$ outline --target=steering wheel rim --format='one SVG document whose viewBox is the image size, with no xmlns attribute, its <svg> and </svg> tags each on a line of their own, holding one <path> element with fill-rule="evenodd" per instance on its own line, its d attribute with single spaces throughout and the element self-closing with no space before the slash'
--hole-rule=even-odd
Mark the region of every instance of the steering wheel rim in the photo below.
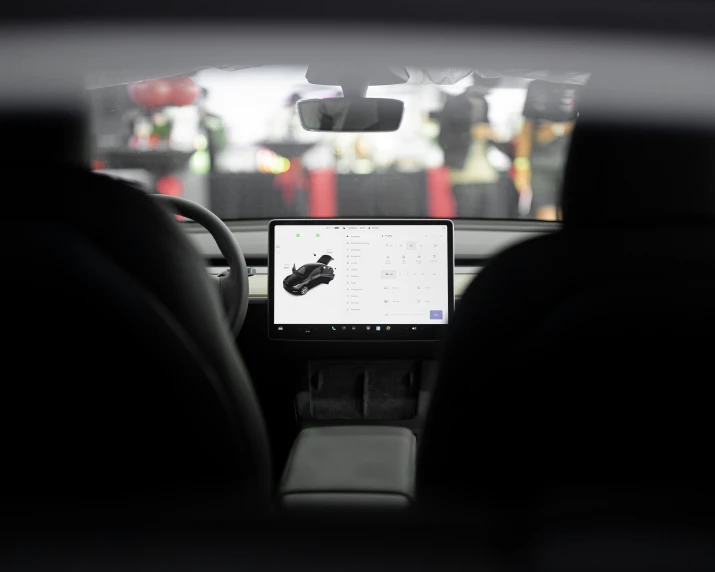
<svg viewBox="0 0 715 572">
<path fill-rule="evenodd" d="M 227 274 L 221 275 L 214 279 L 217 284 L 224 306 L 232 334 L 237 337 L 245 320 L 249 301 L 249 294 L 248 273 L 246 261 L 239 244 L 231 231 L 222 220 L 209 210 L 193 201 L 174 196 L 157 194 L 152 196 L 157 200 L 168 204 L 169 208 L 182 216 L 192 220 L 205 228 L 214 239 L 221 253 L 227 261 L 230 270 Z"/>
</svg>

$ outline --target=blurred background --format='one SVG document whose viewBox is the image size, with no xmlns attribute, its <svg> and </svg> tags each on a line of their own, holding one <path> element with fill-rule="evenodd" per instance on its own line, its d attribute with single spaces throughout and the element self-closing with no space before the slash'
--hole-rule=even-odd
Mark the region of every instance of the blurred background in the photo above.
<svg viewBox="0 0 715 572">
<path fill-rule="evenodd" d="M 563 118 L 544 115 L 532 122 L 526 97 L 540 83 L 539 74 L 489 77 L 465 68 L 409 69 L 409 81 L 400 85 L 370 86 L 366 96 L 395 98 L 405 102 L 401 127 L 392 133 L 322 133 L 303 130 L 295 106 L 300 99 L 342 97 L 340 87 L 313 85 L 306 80 L 307 66 L 264 66 L 241 69 L 206 69 L 193 74 L 91 89 L 94 140 L 93 169 L 134 182 L 149 192 L 182 196 L 203 204 L 225 220 L 267 219 L 282 217 L 427 217 L 556 220 L 559 188 L 575 111 L 573 103 Z M 532 169 L 529 194 L 517 192 L 519 167 L 513 161 L 526 137 L 541 144 L 530 145 Z M 553 176 L 538 177 L 538 153 L 548 158 Z M 567 83 L 548 83 L 570 89 L 585 81 L 583 74 L 569 77 Z"/>
</svg>

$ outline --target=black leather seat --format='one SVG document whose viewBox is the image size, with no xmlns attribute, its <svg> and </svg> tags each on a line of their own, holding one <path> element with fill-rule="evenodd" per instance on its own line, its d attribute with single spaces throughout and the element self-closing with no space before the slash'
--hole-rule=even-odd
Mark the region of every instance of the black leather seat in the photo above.
<svg viewBox="0 0 715 572">
<path fill-rule="evenodd" d="M 607 123 L 583 114 L 574 133 L 564 186 L 564 223 L 561 231 L 511 247 L 491 260 L 462 297 L 443 352 L 438 382 L 418 456 L 418 501 L 426 509 L 484 526 L 492 547 L 502 554 L 535 554 L 565 568 L 613 565 L 613 561 L 594 558 L 594 537 L 578 535 L 598 522 L 622 525 L 636 522 L 678 527 L 681 533 L 698 515 L 715 515 L 709 450 L 712 432 L 711 403 L 705 398 L 711 375 L 715 314 L 715 135 L 705 130 Z M 555 526 L 570 540 L 587 538 L 587 543 L 549 552 L 539 536 Z M 652 542 L 635 551 L 637 558 L 660 553 L 648 551 L 658 543 Z M 612 543 L 610 557 L 628 552 Z"/>
<path fill-rule="evenodd" d="M 5 387 L 13 390 L 3 399 L 10 424 L 4 435 L 3 464 L 12 484 L 5 487 L 5 516 L 17 509 L 19 516 L 54 515 L 63 520 L 84 513 L 116 523 L 118 517 L 175 519 L 220 514 L 238 517 L 257 514 L 268 507 L 272 484 L 269 445 L 263 419 L 252 385 L 228 328 L 219 299 L 209 283 L 203 263 L 171 216 L 147 195 L 123 183 L 62 164 L 43 167 L 39 173 L 20 163 L 13 167 L 25 174 L 25 184 L 5 194 L 5 236 L 13 242 L 6 244 L 4 285 Z"/>
</svg>

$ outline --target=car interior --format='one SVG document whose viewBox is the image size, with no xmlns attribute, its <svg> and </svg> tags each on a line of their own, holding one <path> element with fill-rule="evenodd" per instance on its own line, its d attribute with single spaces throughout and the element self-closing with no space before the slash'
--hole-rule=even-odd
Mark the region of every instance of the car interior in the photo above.
<svg viewBox="0 0 715 572">
<path fill-rule="evenodd" d="M 4 516 L 12 533 L 13 569 L 306 569 L 700 569 L 715 563 L 711 403 L 707 396 L 715 303 L 715 157 L 713 46 L 643 41 L 635 48 L 625 35 L 603 43 L 586 36 L 471 33 L 471 28 L 381 33 L 379 28 L 335 28 L 323 36 L 266 28 L 195 27 L 202 49 L 175 41 L 173 24 L 155 32 L 108 27 L 103 34 L 60 28 L 5 35 L 2 96 L 3 156 L 19 182 L 6 192 L 5 254 L 6 401 Z M 397 133 L 410 127 L 411 100 L 370 97 L 374 88 L 463 86 L 459 81 L 546 82 L 569 111 L 542 111 L 575 121 L 551 221 L 526 216 L 465 218 L 429 206 L 439 184 L 428 185 L 423 216 L 400 208 L 368 217 L 355 210 L 293 212 L 249 220 L 222 214 L 213 203 L 183 194 L 144 189 L 93 165 L 97 141 L 89 99 L 99 87 L 136 95 L 139 83 L 207 70 L 259 68 L 258 62 L 304 64 L 307 84 L 340 88 L 342 96 L 300 100 L 297 129 L 319 133 Z M 515 186 L 513 212 L 520 212 L 525 195 Z M 511 174 L 525 163 L 516 146 Z M 160 161 L 164 151 L 142 151 Z"/>
</svg>

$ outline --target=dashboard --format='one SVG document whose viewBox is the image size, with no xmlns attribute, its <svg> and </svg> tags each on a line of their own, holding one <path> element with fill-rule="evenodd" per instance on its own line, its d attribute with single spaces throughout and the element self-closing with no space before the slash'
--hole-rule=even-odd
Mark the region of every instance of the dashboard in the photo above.
<svg viewBox="0 0 715 572">
<path fill-rule="evenodd" d="M 560 224 L 542 221 L 486 220 L 454 220 L 454 254 L 456 266 L 476 266 L 475 262 L 484 262 L 500 251 L 518 242 L 544 234 L 554 232 L 560 228 Z M 265 266 L 268 256 L 268 221 L 226 221 L 227 225 L 237 239 L 248 262 L 255 267 Z M 187 222 L 181 225 L 191 242 L 206 259 L 217 261 L 222 257 L 212 236 L 198 224 Z"/>
<path fill-rule="evenodd" d="M 474 278 L 480 271 L 484 263 L 501 250 L 526 239 L 553 232 L 560 228 L 560 224 L 536 221 L 499 221 L 495 220 L 473 221 L 454 220 L 454 254 L 455 262 L 453 279 L 455 300 L 458 302 L 464 292 Z M 268 296 L 268 221 L 240 221 L 227 223 L 238 241 L 249 264 L 255 268 L 255 274 L 249 278 L 249 299 L 252 304 L 267 304 Z M 184 223 L 183 227 L 189 239 L 199 251 L 209 262 L 209 273 L 217 275 L 227 270 L 220 253 L 212 237 L 201 227 L 193 223 Z"/>
</svg>

